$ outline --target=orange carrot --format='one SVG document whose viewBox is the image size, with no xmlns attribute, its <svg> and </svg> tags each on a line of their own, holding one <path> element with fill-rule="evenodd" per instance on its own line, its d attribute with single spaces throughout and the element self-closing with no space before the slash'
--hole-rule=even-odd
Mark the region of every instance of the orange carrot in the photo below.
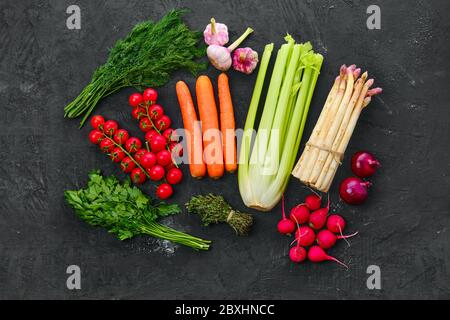
<svg viewBox="0 0 450 320">
<path fill-rule="evenodd" d="M 206 173 L 206 167 L 203 158 L 202 135 L 200 126 L 189 89 L 185 82 L 179 80 L 176 85 L 176 91 L 182 115 L 185 132 L 187 151 L 191 176 L 195 178 L 202 178 Z"/>
<path fill-rule="evenodd" d="M 225 73 L 221 73 L 218 78 L 218 91 L 220 111 L 220 127 L 222 134 L 223 149 L 225 165 L 225 170 L 228 172 L 235 172 L 237 169 L 236 153 L 235 130 L 235 122 L 233 105 L 229 85 L 228 77 Z"/>
<path fill-rule="evenodd" d="M 212 84 L 210 80 L 207 76 L 203 75 L 196 80 L 196 94 L 203 135 L 204 153 L 204 159 L 206 163 L 208 175 L 212 178 L 217 179 L 223 176 L 224 170 L 222 145 L 219 127 L 218 116 Z"/>
</svg>

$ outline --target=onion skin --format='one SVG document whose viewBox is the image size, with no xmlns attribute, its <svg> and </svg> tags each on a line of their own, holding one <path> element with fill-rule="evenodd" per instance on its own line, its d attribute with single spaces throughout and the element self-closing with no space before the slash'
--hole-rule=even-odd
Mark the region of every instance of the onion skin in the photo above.
<svg viewBox="0 0 450 320">
<path fill-rule="evenodd" d="M 374 157 L 374 155 L 366 151 L 360 151 L 355 153 L 352 157 L 351 162 L 351 169 L 358 177 L 362 178 L 366 178 L 372 176 L 380 166 L 380 162 Z"/>
<path fill-rule="evenodd" d="M 367 199 L 368 193 L 367 188 L 372 185 L 370 182 L 366 182 L 356 177 L 349 177 L 342 181 L 339 188 L 339 193 L 342 200 L 349 204 L 354 205 L 358 205 L 363 203 Z"/>
</svg>

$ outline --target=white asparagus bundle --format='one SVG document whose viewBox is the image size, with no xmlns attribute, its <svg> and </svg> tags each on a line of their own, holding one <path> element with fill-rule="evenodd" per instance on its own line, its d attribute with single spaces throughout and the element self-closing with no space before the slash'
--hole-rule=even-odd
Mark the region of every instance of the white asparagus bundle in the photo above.
<svg viewBox="0 0 450 320">
<path fill-rule="evenodd" d="M 293 175 L 309 186 L 323 192 L 328 192 L 335 175 L 340 164 L 362 110 L 371 102 L 371 96 L 381 93 L 382 89 L 378 88 L 370 89 L 374 82 L 373 78 L 368 80 L 368 72 L 364 72 L 360 77 L 361 71 L 355 64 L 348 67 L 343 65 L 340 70 L 340 75 L 336 78 L 332 88 L 328 96 L 319 118 L 300 158 L 292 172 Z"/>
</svg>

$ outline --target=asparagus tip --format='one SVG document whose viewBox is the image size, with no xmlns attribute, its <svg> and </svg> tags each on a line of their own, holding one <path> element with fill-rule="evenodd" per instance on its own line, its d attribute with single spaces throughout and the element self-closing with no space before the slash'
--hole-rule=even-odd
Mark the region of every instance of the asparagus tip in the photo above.
<svg viewBox="0 0 450 320">
<path fill-rule="evenodd" d="M 367 80 L 366 84 L 369 88 L 370 87 L 374 84 L 374 79 L 369 79 L 370 80 Z"/>
<path fill-rule="evenodd" d="M 354 64 L 353 64 L 347 68 L 350 70 L 353 71 L 356 69 L 356 65 Z"/>
<path fill-rule="evenodd" d="M 366 107 L 369 103 L 370 105 L 371 99 L 371 97 L 366 97 L 363 102 L 363 107 Z"/>
<path fill-rule="evenodd" d="M 361 77 L 365 80 L 365 78 L 366 80 L 368 76 L 368 72 L 367 71 L 363 73 Z"/>
<path fill-rule="evenodd" d="M 383 90 L 383 89 L 379 87 L 372 89 L 368 91 L 366 96 L 370 96 L 369 97 L 379 94 L 381 94 Z"/>
</svg>

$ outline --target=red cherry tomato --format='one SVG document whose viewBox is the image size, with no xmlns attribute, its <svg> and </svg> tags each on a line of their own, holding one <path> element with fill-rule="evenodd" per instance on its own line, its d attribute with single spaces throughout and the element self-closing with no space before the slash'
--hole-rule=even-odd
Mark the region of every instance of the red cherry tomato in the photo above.
<svg viewBox="0 0 450 320">
<path fill-rule="evenodd" d="M 109 136 L 113 136 L 114 134 L 118 129 L 118 124 L 116 121 L 112 120 L 107 120 L 103 125 L 103 132 Z"/>
<path fill-rule="evenodd" d="M 91 119 L 90 123 L 93 128 L 102 131 L 103 129 L 103 125 L 105 122 L 104 118 L 100 115 L 94 115 Z"/>
<path fill-rule="evenodd" d="M 139 93 L 134 93 L 129 96 L 129 102 L 130 106 L 134 107 L 138 107 L 143 101 L 143 96 Z"/>
<path fill-rule="evenodd" d="M 169 142 L 178 142 L 178 137 L 175 130 L 171 128 L 167 128 L 169 129 L 165 129 L 162 134 L 166 139 Z"/>
<path fill-rule="evenodd" d="M 183 175 L 182 176 L 182 171 L 178 168 L 173 168 L 169 170 L 168 171 L 166 175 L 166 179 L 169 184 L 177 184 L 181 182 Z"/>
<path fill-rule="evenodd" d="M 157 129 L 161 131 L 162 130 L 169 128 L 170 128 L 171 124 L 171 120 L 170 119 L 167 115 L 164 115 L 156 121 L 156 125 Z"/>
<path fill-rule="evenodd" d="M 135 167 L 136 166 L 133 160 L 129 157 L 124 157 L 126 158 L 123 158 L 120 165 L 121 165 L 121 168 L 124 173 L 130 173 Z"/>
<path fill-rule="evenodd" d="M 182 157 L 183 155 L 183 148 L 181 144 L 182 143 L 173 142 L 169 144 L 169 149 L 174 157 L 177 156 Z"/>
<path fill-rule="evenodd" d="M 147 132 L 153 128 L 153 127 L 152 123 L 150 119 L 146 117 L 145 117 L 140 120 L 139 125 L 140 129 L 144 132 Z"/>
<path fill-rule="evenodd" d="M 131 178 L 132 182 L 136 184 L 140 184 L 144 183 L 146 179 L 146 175 L 144 171 L 140 168 L 134 168 L 131 173 Z"/>
<path fill-rule="evenodd" d="M 159 164 L 164 167 L 165 166 L 169 165 L 172 161 L 171 154 L 168 150 L 162 150 L 157 153 L 156 157 L 158 164 Z"/>
<path fill-rule="evenodd" d="M 174 162 L 172 162 L 170 163 L 164 167 L 164 168 L 167 173 L 170 169 L 175 168 L 177 167 L 175 166 Z"/>
<path fill-rule="evenodd" d="M 165 173 L 165 171 L 163 167 L 159 165 L 154 165 L 154 166 L 148 169 L 147 170 L 151 180 L 155 181 L 159 181 L 160 180 L 164 177 Z"/>
<path fill-rule="evenodd" d="M 121 162 L 126 155 L 124 151 L 119 147 L 115 147 L 110 154 L 110 158 L 115 162 Z"/>
<path fill-rule="evenodd" d="M 98 144 L 103 140 L 104 136 L 102 132 L 98 130 L 92 130 L 89 134 L 89 138 L 90 142 L 94 144 Z"/>
<path fill-rule="evenodd" d="M 114 146 L 114 142 L 109 138 L 104 138 L 100 143 L 100 148 L 103 152 L 108 153 L 112 150 Z"/>
<path fill-rule="evenodd" d="M 173 193 L 173 190 L 171 185 L 167 183 L 163 183 L 157 187 L 156 194 L 157 197 L 162 200 L 165 199 L 169 198 Z"/>
<path fill-rule="evenodd" d="M 154 153 L 150 152 L 146 152 L 142 157 L 140 160 L 140 164 L 146 169 L 148 169 L 152 167 L 157 163 L 157 159 Z"/>
<path fill-rule="evenodd" d="M 157 120 L 163 116 L 164 112 L 164 111 L 161 105 L 157 104 L 153 104 L 149 109 L 149 115 L 152 120 Z"/>
<path fill-rule="evenodd" d="M 127 130 L 123 129 L 120 129 L 116 131 L 113 138 L 114 138 L 114 140 L 117 144 L 121 145 L 126 142 L 129 138 L 129 134 Z"/>
<path fill-rule="evenodd" d="M 142 158 L 148 151 L 144 149 L 141 149 L 137 151 L 134 155 L 134 158 L 139 164 Z"/>
<path fill-rule="evenodd" d="M 133 153 L 137 152 L 142 146 L 141 140 L 135 137 L 130 137 L 125 143 L 125 148 L 128 152 Z"/>
<path fill-rule="evenodd" d="M 143 100 L 152 104 L 156 102 L 158 96 L 157 91 L 152 88 L 147 88 L 149 89 L 144 90 L 143 95 Z"/>
<path fill-rule="evenodd" d="M 152 129 L 147 132 L 146 131 L 145 140 L 148 142 L 152 141 L 153 137 L 153 136 L 158 135 L 158 132 L 154 129 Z"/>
<path fill-rule="evenodd" d="M 160 151 L 165 149 L 166 145 L 166 140 L 163 136 L 158 134 L 153 136 L 151 141 L 149 143 L 152 152 L 156 153 Z"/>
<path fill-rule="evenodd" d="M 144 117 L 146 113 L 145 109 L 144 109 L 140 107 L 135 107 L 134 109 L 133 107 L 132 114 L 131 112 L 133 118 L 137 120 L 139 120 L 143 117 Z"/>
</svg>

